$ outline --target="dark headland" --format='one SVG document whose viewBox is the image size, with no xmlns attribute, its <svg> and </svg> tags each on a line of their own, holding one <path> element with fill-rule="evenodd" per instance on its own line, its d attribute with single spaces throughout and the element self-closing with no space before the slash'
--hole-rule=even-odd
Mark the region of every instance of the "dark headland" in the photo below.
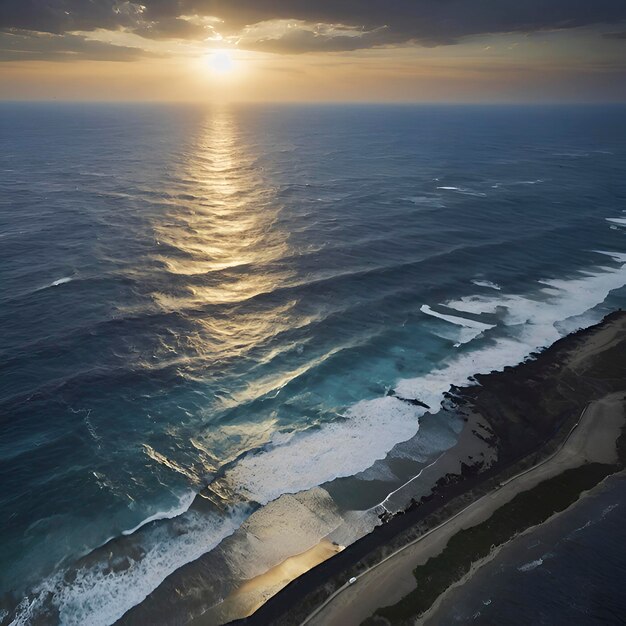
<svg viewBox="0 0 626 626">
<path fill-rule="evenodd" d="M 368 535 L 292 582 L 247 618 L 232 624 L 261 625 L 334 624 L 343 626 L 415 623 L 416 617 L 425 622 L 450 587 L 459 583 L 510 539 L 573 505 L 580 497 L 610 475 L 622 471 L 626 463 L 626 442 L 623 434 L 626 391 L 626 313 L 619 310 L 605 317 L 599 324 L 568 335 L 520 365 L 474 378 L 477 384 L 451 390 L 444 410 L 461 414 L 466 424 L 457 444 L 438 460 L 439 473 L 429 493 L 413 500 L 410 507 L 387 520 Z M 477 441 L 488 451 L 476 457 Z M 351 577 L 358 577 L 353 585 L 346 584 Z"/>
</svg>

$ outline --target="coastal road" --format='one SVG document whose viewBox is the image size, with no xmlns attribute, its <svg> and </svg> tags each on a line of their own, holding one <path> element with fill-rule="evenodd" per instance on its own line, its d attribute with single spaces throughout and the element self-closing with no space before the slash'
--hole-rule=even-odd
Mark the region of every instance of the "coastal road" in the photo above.
<svg viewBox="0 0 626 626">
<path fill-rule="evenodd" d="M 394 552 L 357 576 L 353 584 L 347 582 L 337 590 L 302 622 L 300 626 L 347 626 L 359 624 L 374 613 L 377 608 L 394 604 L 415 588 L 414 568 L 441 551 L 453 535 L 465 528 L 471 527 L 487 519 L 499 508 L 521 492 L 529 490 L 541 482 L 588 461 L 613 462 L 615 455 L 615 442 L 623 422 L 623 391 L 585 406 L 579 418 L 557 450 L 548 457 L 537 464 L 500 483 L 496 489 L 475 501 L 440 524 Z"/>
</svg>

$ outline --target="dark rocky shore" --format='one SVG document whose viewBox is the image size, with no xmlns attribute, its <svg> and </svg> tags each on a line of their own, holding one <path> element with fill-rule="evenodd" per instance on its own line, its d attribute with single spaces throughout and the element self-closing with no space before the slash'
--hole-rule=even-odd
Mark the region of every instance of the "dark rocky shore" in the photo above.
<svg viewBox="0 0 626 626">
<path fill-rule="evenodd" d="M 231 623 L 244 625 L 299 624 L 334 591 L 351 577 L 357 575 L 496 488 L 503 481 L 549 457 L 559 448 L 589 403 L 616 392 L 626 391 L 626 312 L 618 311 L 609 315 L 597 325 L 571 334 L 519 365 L 476 377 L 474 385 L 452 389 L 442 410 L 462 415 L 466 423 L 460 442 L 442 458 L 442 467 L 450 467 L 449 458 L 455 458 L 458 471 L 442 474 L 430 493 L 416 500 L 404 511 L 387 519 L 371 533 L 294 581 L 248 618 Z M 622 435 L 617 442 L 619 460 L 616 464 L 572 470 L 511 502 L 510 515 L 502 514 L 489 525 L 475 528 L 470 543 L 458 535 L 446 558 L 429 564 L 428 580 L 436 580 L 429 589 L 427 602 L 421 593 L 419 602 L 403 601 L 402 606 L 380 611 L 371 623 L 401 623 L 425 611 L 447 586 L 460 578 L 474 561 L 485 556 L 485 550 L 468 551 L 466 547 L 480 536 L 479 544 L 489 547 L 494 543 L 498 544 L 574 502 L 584 490 L 591 488 L 609 474 L 621 470 L 626 462 L 626 438 Z M 463 437 L 482 441 L 494 453 L 487 463 L 483 452 L 479 458 L 467 451 L 476 449 L 463 443 Z M 532 504 L 542 514 L 522 517 L 522 523 L 510 524 L 510 519 Z"/>
</svg>

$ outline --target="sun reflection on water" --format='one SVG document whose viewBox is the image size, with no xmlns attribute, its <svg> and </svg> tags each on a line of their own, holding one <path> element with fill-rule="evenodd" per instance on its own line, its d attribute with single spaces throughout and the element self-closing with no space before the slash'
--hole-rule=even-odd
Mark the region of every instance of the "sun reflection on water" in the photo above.
<svg viewBox="0 0 626 626">
<path fill-rule="evenodd" d="M 275 223 L 279 212 L 271 187 L 262 180 L 255 156 L 248 151 L 233 112 L 226 108 L 214 108 L 205 118 L 194 147 L 185 156 L 180 177 L 186 202 L 172 211 L 165 222 L 157 225 L 158 238 L 174 253 L 158 257 L 171 273 L 189 277 L 189 301 L 218 304 L 243 301 L 261 293 L 271 291 L 291 274 L 287 269 L 270 264 L 288 254 L 287 233 L 277 228 Z M 157 295 L 162 304 L 167 306 L 167 299 Z"/>
<path fill-rule="evenodd" d="M 282 334 L 307 325 L 311 319 L 297 310 L 297 299 L 276 292 L 294 278 L 288 231 L 280 225 L 281 205 L 274 186 L 260 165 L 261 158 L 250 144 L 239 111 L 217 107 L 207 112 L 188 148 L 183 147 L 172 171 L 171 182 L 162 195 L 166 199 L 152 225 L 160 252 L 152 257 L 153 267 L 159 268 L 151 298 L 160 313 L 174 314 L 160 338 L 161 346 L 155 362 L 171 365 L 195 390 L 182 401 L 193 403 L 186 419 L 168 428 L 168 439 L 143 448 L 150 459 L 198 484 L 226 460 L 269 439 L 275 424 L 275 416 L 244 412 L 226 423 L 214 417 L 280 388 L 302 369 L 302 365 L 275 366 L 277 362 L 297 348 L 292 341 L 282 341 Z"/>
<path fill-rule="evenodd" d="M 290 259 L 295 255 L 289 244 L 289 233 L 279 225 L 281 205 L 276 196 L 276 189 L 261 169 L 259 157 L 248 143 L 237 113 L 227 108 L 213 108 L 206 116 L 191 147 L 185 152 L 175 176 L 176 186 L 167 193 L 177 200 L 153 227 L 163 250 L 155 259 L 166 271 L 165 287 L 154 291 L 152 296 L 161 311 L 183 314 L 190 323 L 186 332 L 170 343 L 171 359 L 177 359 L 180 369 L 189 380 L 211 381 L 213 364 L 242 367 L 241 358 L 245 360 L 245 375 L 220 388 L 213 400 L 224 409 L 279 389 L 302 370 L 302 364 L 283 369 L 271 367 L 271 362 L 296 346 L 275 339 L 283 332 L 305 327 L 313 320 L 310 316 L 297 311 L 298 300 L 275 291 L 293 283 L 294 273 Z"/>
</svg>

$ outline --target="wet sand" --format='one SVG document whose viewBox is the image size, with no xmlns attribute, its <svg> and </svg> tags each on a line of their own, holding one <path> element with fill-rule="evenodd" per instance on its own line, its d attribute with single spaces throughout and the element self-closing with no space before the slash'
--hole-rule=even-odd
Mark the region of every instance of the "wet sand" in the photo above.
<svg viewBox="0 0 626 626">
<path fill-rule="evenodd" d="M 245 611 L 249 616 L 262 605 L 268 598 L 273 596 L 295 579 L 319 564 L 341 551 L 342 547 L 323 539 L 320 543 L 303 553 L 288 558 L 284 561 L 266 572 L 246 582 L 233 593 L 221 604 L 226 615 L 229 611 L 228 604 L 234 604 L 239 612 Z"/>
</svg>

